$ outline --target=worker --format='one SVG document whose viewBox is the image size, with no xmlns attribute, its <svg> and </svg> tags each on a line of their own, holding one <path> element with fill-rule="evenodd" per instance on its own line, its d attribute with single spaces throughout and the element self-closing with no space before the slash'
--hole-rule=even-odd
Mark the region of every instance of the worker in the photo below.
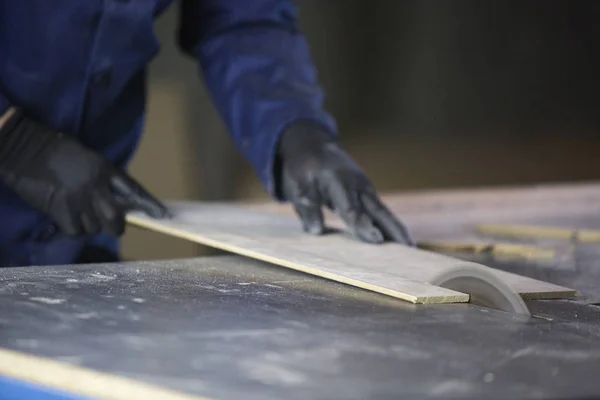
<svg viewBox="0 0 600 400">
<path fill-rule="evenodd" d="M 171 218 L 165 206 L 125 172 L 144 127 L 146 67 L 158 50 L 152 21 L 173 4 L 173 0 L 95 0 L 49 2 L 45 0 L 0 0 L 0 266 L 15 266 L 117 261 L 127 211 L 141 211 L 154 218 Z M 305 39 L 299 31 L 294 0 L 180 0 L 178 43 L 183 52 L 197 61 L 209 91 L 239 151 L 249 160 L 262 184 L 275 201 L 292 203 L 305 232 L 318 235 L 324 232 L 322 207 L 336 211 L 357 239 L 372 243 L 391 241 L 414 244 L 403 224 L 383 205 L 365 174 L 340 145 L 335 120 L 323 109 L 323 93 Z"/>
</svg>

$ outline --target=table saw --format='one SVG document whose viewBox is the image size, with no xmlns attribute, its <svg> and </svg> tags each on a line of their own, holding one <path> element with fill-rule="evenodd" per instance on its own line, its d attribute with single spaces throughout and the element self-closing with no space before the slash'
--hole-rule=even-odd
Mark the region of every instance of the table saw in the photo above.
<svg viewBox="0 0 600 400">
<path fill-rule="evenodd" d="M 529 238 L 525 243 L 556 248 L 560 256 L 552 259 L 507 259 L 485 252 L 455 254 L 463 259 L 477 261 L 488 266 L 576 289 L 580 295 L 572 299 L 525 301 L 533 318 L 470 304 L 416 304 L 245 257 L 227 254 L 189 259 L 0 269 L 0 399 L 65 399 L 96 398 L 119 399 L 450 399 L 590 399 L 600 397 L 600 382 L 594 376 L 600 365 L 600 244 L 593 243 L 533 241 Z M 501 222 L 600 229 L 600 187 L 599 183 L 516 188 L 444 191 L 382 196 L 391 209 L 407 223 L 418 240 L 464 240 L 483 239 L 474 228 L 480 222 Z M 274 213 L 290 212 L 282 205 L 254 205 Z"/>
</svg>

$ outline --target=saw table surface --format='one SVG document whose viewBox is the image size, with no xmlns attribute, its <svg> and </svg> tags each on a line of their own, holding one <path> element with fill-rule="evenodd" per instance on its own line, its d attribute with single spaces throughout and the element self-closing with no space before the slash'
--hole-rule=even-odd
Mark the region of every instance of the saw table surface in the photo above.
<svg viewBox="0 0 600 400">
<path fill-rule="evenodd" d="M 27 398 L 51 399 L 80 397 L 52 397 L 37 386 L 38 397 L 17 395 L 32 388 L 17 385 L 52 381 L 65 366 L 73 366 L 140 383 L 199 398 L 228 399 L 583 399 L 600 397 L 600 382 L 596 376 L 600 366 L 600 307 L 595 305 L 600 297 L 600 245 L 578 245 L 569 261 L 546 264 L 491 260 L 482 256 L 462 256 L 491 266 L 578 289 L 583 296 L 573 300 L 537 300 L 527 302 L 532 313 L 540 318 L 528 319 L 468 304 L 416 305 L 357 288 L 237 256 L 228 255 L 190 259 L 94 265 L 10 268 L 0 270 L 0 399 Z M 583 199 L 562 213 L 543 213 L 543 204 L 534 212 L 522 212 L 524 205 L 505 205 L 519 211 L 512 222 L 574 225 L 600 229 L 600 202 L 583 207 Z M 80 380 L 75 367 L 59 385 L 61 393 L 89 393 L 92 381 L 107 398 L 189 398 L 155 392 L 156 396 L 117 396 L 119 381 Z M 437 225 L 416 222 L 432 220 L 424 214 L 403 212 L 421 237 L 446 236 L 449 224 L 460 212 L 449 206 L 431 213 L 447 216 Z M 585 203 L 590 201 L 591 192 L 600 199 L 600 189 L 586 189 Z M 19 362 L 20 354 L 39 357 L 34 360 Z M 465 207 L 463 223 L 474 209 Z M 531 195 L 531 191 L 524 191 L 521 198 Z M 59 362 L 58 367 L 43 360 Z"/>
</svg>

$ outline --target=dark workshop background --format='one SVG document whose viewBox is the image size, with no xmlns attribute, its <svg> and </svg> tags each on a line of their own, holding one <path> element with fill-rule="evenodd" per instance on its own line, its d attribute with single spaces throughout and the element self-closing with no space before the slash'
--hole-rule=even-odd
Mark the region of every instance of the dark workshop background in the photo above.
<svg viewBox="0 0 600 400">
<path fill-rule="evenodd" d="M 600 1 L 490 1 L 300 0 L 301 22 L 327 94 L 327 107 L 337 118 L 344 144 L 367 172 L 379 191 L 411 190 L 435 187 L 467 187 L 594 179 L 600 178 L 599 101 Z M 266 198 L 265 194 L 230 140 L 203 86 L 197 64 L 180 54 L 175 41 L 178 9 L 174 7 L 155 24 L 163 49 L 150 68 L 150 96 L 145 136 L 130 171 L 162 199 L 236 200 Z M 124 240 L 124 256 L 141 259 L 184 257 L 200 254 L 204 249 L 182 241 L 130 228 Z"/>
</svg>

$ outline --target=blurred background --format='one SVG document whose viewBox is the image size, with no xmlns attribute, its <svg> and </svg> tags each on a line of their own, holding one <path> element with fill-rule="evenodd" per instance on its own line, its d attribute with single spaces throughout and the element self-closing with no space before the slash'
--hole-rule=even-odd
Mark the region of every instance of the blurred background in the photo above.
<svg viewBox="0 0 600 400">
<path fill-rule="evenodd" d="M 326 107 L 337 119 L 343 143 L 362 166 L 380 192 L 441 188 L 486 186 L 599 179 L 600 121 L 598 110 L 600 51 L 600 1 L 423 1 L 299 0 L 300 19 L 327 95 Z M 176 45 L 177 7 L 173 7 L 155 23 L 162 48 L 150 69 L 148 116 L 144 139 L 131 167 L 132 174 L 162 199 L 199 200 L 268 199 L 244 159 L 237 153 L 203 85 L 197 63 L 181 54 Z M 130 227 L 124 239 L 123 255 L 128 258 L 149 259 L 189 257 L 207 252 L 200 246 Z"/>
</svg>

